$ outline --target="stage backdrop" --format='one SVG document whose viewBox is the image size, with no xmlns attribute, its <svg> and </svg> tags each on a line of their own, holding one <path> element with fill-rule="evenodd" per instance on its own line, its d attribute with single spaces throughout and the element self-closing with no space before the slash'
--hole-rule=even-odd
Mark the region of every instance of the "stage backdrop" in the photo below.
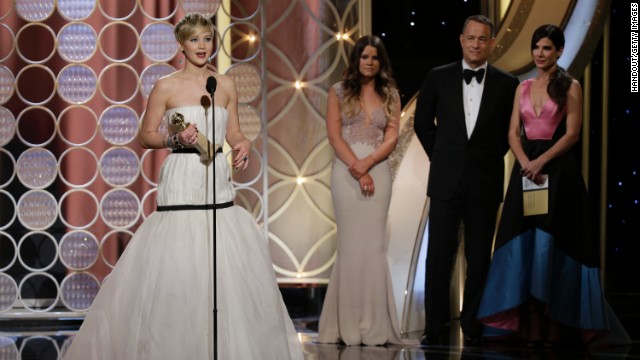
<svg viewBox="0 0 640 360">
<path fill-rule="evenodd" d="M 326 284 L 335 254 L 335 224 L 328 183 L 333 153 L 326 139 L 324 120 L 327 89 L 341 77 L 351 45 L 364 31 L 363 12 L 370 2 L 359 0 L 312 1 L 282 0 L 265 2 L 258 0 L 18 0 L 0 2 L 0 316 L 63 316 L 86 310 L 138 226 L 155 208 L 155 194 L 160 165 L 169 151 L 141 149 L 136 136 L 149 92 L 157 79 L 180 68 L 178 48 L 173 35 L 173 26 L 186 12 L 199 12 L 214 17 L 216 25 L 216 52 L 212 62 L 219 72 L 233 76 L 238 86 L 241 127 L 253 143 L 251 168 L 233 175 L 238 194 L 236 203 L 249 209 L 259 222 L 270 245 L 275 270 L 280 283 Z"/>
<path fill-rule="evenodd" d="M 335 253 L 336 226 L 330 198 L 329 179 L 333 153 L 327 141 L 324 119 L 327 89 L 341 77 L 352 45 L 359 36 L 370 32 L 371 0 L 17 0 L 0 2 L 0 317 L 51 314 L 53 309 L 67 313 L 85 311 L 136 229 L 155 208 L 155 190 L 160 165 L 169 152 L 165 150 L 144 151 L 137 143 L 137 134 L 146 99 L 156 79 L 180 68 L 172 27 L 186 12 L 200 12 L 216 18 L 216 52 L 212 62 L 221 73 L 231 75 L 238 85 L 241 128 L 254 143 L 250 170 L 233 174 L 238 196 L 235 202 L 251 211 L 263 228 L 279 282 L 310 285 L 327 283 Z M 395 182 L 391 209 L 389 256 L 398 313 L 404 332 L 418 330 L 421 325 L 425 247 L 428 240 L 422 237 L 429 216 L 425 193 L 428 162 L 412 131 L 413 104 L 408 104 L 402 117 L 402 132 L 398 148 L 392 157 Z M 487 2 L 511 4 L 487 8 L 487 12 L 499 25 L 498 46 L 491 61 L 523 78 L 531 77 L 527 35 L 535 24 L 552 21 L 562 25 L 570 40 L 560 63 L 575 74 L 581 74 L 602 31 L 608 0 L 588 1 L 521 0 Z M 550 15 L 543 10 L 562 5 L 562 10 Z"/>
</svg>

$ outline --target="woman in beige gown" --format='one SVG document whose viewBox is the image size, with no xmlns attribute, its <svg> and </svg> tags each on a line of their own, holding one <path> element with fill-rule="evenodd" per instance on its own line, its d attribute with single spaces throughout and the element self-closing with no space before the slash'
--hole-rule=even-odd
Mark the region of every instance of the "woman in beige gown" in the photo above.
<svg viewBox="0 0 640 360">
<path fill-rule="evenodd" d="M 356 42 L 342 81 L 333 85 L 329 91 L 326 122 L 329 141 L 335 153 L 331 182 L 332 197 L 337 223 L 337 256 L 332 272 L 320 319 L 317 342 L 326 343 L 342 342 L 348 345 L 382 345 L 387 343 L 404 344 L 400 335 L 386 253 L 387 249 L 387 217 L 391 195 L 391 175 L 387 158 L 397 143 L 400 112 L 400 99 L 391 74 L 391 68 L 385 48 L 380 39 L 374 36 L 364 36 Z"/>
</svg>

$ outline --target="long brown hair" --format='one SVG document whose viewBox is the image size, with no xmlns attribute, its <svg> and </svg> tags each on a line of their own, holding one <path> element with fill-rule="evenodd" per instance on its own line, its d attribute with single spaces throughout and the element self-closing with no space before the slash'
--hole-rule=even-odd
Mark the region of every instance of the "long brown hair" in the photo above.
<svg viewBox="0 0 640 360">
<path fill-rule="evenodd" d="M 573 79 L 569 73 L 564 69 L 558 65 L 556 65 L 557 71 L 550 75 L 549 82 L 547 86 L 547 91 L 551 99 L 557 104 L 560 111 L 563 111 L 567 101 L 568 91 Z M 564 48 L 565 40 L 563 32 L 561 28 L 555 25 L 549 24 L 538 27 L 534 32 L 531 41 L 531 51 L 535 48 L 538 41 L 543 38 L 548 38 L 553 44 L 557 50 L 561 50 Z"/>
<path fill-rule="evenodd" d="M 377 49 L 377 54 L 380 65 L 380 69 L 375 78 L 374 91 L 382 98 L 384 112 L 388 119 L 393 115 L 396 98 L 395 94 L 396 84 L 393 75 L 387 51 L 381 39 L 374 35 L 366 35 L 361 37 L 357 40 L 349 58 L 349 65 L 343 74 L 343 79 L 342 83 L 345 94 L 342 100 L 342 106 L 350 116 L 360 111 L 360 101 L 361 83 L 362 75 L 359 70 L 360 60 L 361 55 L 366 46 L 371 46 Z"/>
</svg>

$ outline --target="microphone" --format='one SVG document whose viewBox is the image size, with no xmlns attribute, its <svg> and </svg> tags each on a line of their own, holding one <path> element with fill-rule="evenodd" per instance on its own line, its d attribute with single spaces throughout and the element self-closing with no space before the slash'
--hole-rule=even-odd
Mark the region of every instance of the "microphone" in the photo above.
<svg viewBox="0 0 640 360">
<path fill-rule="evenodd" d="M 196 141 L 193 146 L 200 154 L 201 161 L 206 162 L 214 156 L 220 145 L 214 144 L 211 143 L 204 134 L 198 132 Z M 207 79 L 206 88 L 211 96 L 211 105 L 213 111 L 214 109 L 213 102 L 215 89 L 216 89 L 217 82 L 214 76 L 209 76 Z M 177 131 L 183 130 L 190 124 L 184 122 L 184 118 L 181 114 L 177 113 L 171 118 L 171 124 L 181 126 L 183 127 Z M 212 114 L 215 123 L 215 110 Z M 207 110 L 205 107 L 205 118 Z"/>
<path fill-rule="evenodd" d="M 213 244 L 212 248 L 213 270 L 213 307 L 214 305 L 213 314 L 213 333 L 214 355 L 214 360 L 218 360 L 218 325 L 217 290 L 217 244 L 216 235 L 217 233 L 216 228 L 217 222 L 216 215 L 217 211 L 214 207 L 213 214 Z M 206 89 L 211 97 L 212 116 L 213 124 L 213 138 L 215 142 L 215 118 L 214 93 L 218 82 L 214 76 L 208 76 L 206 84 Z M 213 170 L 213 203 L 216 204 L 216 186 L 215 182 L 216 174 L 216 167 L 214 163 Z M 213 150 L 209 142 L 209 155 L 215 157 L 217 151 L 220 146 L 216 144 Z"/>
<path fill-rule="evenodd" d="M 211 94 L 212 98 L 217 86 L 217 81 L 214 76 L 209 76 L 207 80 L 206 87 L 207 91 Z"/>
</svg>

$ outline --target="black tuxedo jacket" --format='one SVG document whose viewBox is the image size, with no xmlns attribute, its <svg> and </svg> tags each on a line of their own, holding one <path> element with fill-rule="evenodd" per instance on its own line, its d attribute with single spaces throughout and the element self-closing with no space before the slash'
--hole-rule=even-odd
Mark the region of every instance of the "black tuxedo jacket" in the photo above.
<svg viewBox="0 0 640 360">
<path fill-rule="evenodd" d="M 433 198 L 449 201 L 463 178 L 469 182 L 469 199 L 479 204 L 501 202 L 503 197 L 504 167 L 504 156 L 508 149 L 508 132 L 515 91 L 519 83 L 516 77 L 489 65 L 484 80 L 484 87 L 477 121 L 470 138 L 467 137 L 464 112 L 463 96 L 462 61 L 435 68 L 428 73 L 418 96 L 414 118 L 415 131 L 431 162 L 427 195 Z"/>
</svg>

